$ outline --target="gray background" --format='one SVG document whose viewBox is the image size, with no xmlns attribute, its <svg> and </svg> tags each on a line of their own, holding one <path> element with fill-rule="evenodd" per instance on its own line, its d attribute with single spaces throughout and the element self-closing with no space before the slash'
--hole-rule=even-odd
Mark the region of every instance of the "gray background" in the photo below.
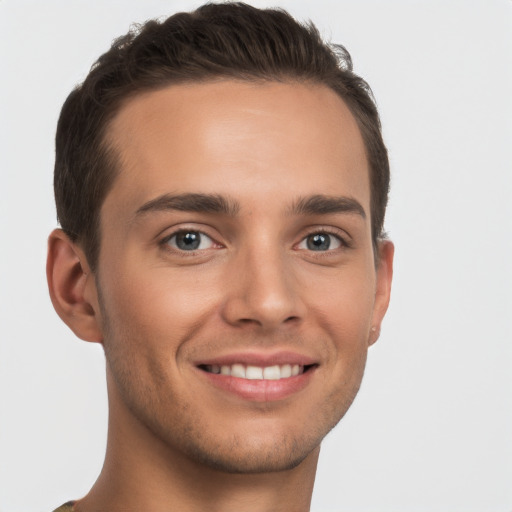
<svg viewBox="0 0 512 512">
<path fill-rule="evenodd" d="M 372 1 L 368 0 L 314 1 L 283 0 L 278 3 L 300 19 L 312 18 L 327 38 L 345 44 L 354 57 L 355 69 L 371 83 L 380 108 L 393 171 L 392 193 L 386 227 L 396 244 L 396 272 L 391 306 L 380 340 L 371 350 L 363 387 L 352 409 L 323 445 L 312 511 L 467 512 L 512 511 L 512 357 L 511 334 L 512 306 L 512 178 L 512 2 L 505 0 Z M 103 461 L 107 411 L 102 347 L 77 340 L 55 315 L 47 295 L 44 271 L 47 233 L 56 225 L 52 193 L 53 139 L 59 108 L 73 85 L 84 78 L 90 65 L 130 23 L 198 6 L 199 1 L 54 1 L 0 0 L 0 512 L 47 512 L 66 500 L 83 496 L 94 482 Z M 274 3 L 254 0 L 256 7 Z"/>
</svg>

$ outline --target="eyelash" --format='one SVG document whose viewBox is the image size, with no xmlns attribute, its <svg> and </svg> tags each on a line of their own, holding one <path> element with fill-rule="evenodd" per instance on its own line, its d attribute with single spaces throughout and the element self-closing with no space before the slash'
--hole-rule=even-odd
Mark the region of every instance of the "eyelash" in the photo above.
<svg viewBox="0 0 512 512">
<path fill-rule="evenodd" d="M 334 253 L 336 251 L 350 249 L 353 245 L 346 239 L 348 238 L 340 235 L 339 231 L 330 228 L 316 227 L 303 236 L 298 243 L 293 246 L 296 247 L 304 242 L 310 237 L 316 235 L 327 235 L 334 238 L 340 243 L 340 247 L 335 249 L 319 250 L 318 251 L 312 250 L 307 251 L 314 254 L 319 257 Z M 169 246 L 169 241 L 180 234 L 195 233 L 208 238 L 213 242 L 211 243 L 221 248 L 224 246 L 217 242 L 213 237 L 198 229 L 190 228 L 181 228 L 164 237 L 159 243 L 161 247 L 168 251 L 182 255 L 193 256 L 209 249 L 195 249 L 189 251 Z"/>
<path fill-rule="evenodd" d="M 305 234 L 301 239 L 298 245 L 302 243 L 310 237 L 316 235 L 327 235 L 336 239 L 340 244 L 340 248 L 323 251 L 315 251 L 311 250 L 308 252 L 316 252 L 318 256 L 325 255 L 330 253 L 331 254 L 336 251 L 349 249 L 352 248 L 352 245 L 348 239 L 348 237 L 342 236 L 339 231 L 329 227 L 314 227 L 311 231 Z"/>
<path fill-rule="evenodd" d="M 165 236 L 159 243 L 159 245 L 166 250 L 174 253 L 178 253 L 181 255 L 193 256 L 208 249 L 194 249 L 189 251 L 169 246 L 169 241 L 181 234 L 196 233 L 202 236 L 206 237 L 211 240 L 213 245 L 218 245 L 216 246 L 223 247 L 214 238 L 203 231 L 198 229 L 190 228 L 181 228 Z"/>
</svg>

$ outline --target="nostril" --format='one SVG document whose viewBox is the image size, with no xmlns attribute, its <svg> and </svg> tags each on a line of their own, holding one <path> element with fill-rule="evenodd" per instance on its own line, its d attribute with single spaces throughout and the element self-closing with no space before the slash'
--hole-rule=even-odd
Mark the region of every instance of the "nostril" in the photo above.
<svg viewBox="0 0 512 512">
<path fill-rule="evenodd" d="M 245 325 L 247 324 L 258 323 L 256 320 L 249 318 L 242 318 L 238 320 L 237 323 Z"/>
</svg>

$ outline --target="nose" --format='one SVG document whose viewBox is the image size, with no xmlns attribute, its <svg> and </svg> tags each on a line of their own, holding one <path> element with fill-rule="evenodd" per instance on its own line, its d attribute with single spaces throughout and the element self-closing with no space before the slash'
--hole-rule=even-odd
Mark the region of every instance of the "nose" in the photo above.
<svg viewBox="0 0 512 512">
<path fill-rule="evenodd" d="M 222 315 L 225 321 L 232 325 L 240 327 L 246 325 L 256 326 L 265 331 L 270 331 L 286 325 L 299 324 L 304 317 L 306 309 L 300 295 L 299 284 L 295 278 L 292 266 L 283 252 L 278 250 L 271 250 L 260 247 L 252 250 L 241 251 L 229 270 L 229 274 L 225 290 L 226 294 L 222 310 Z"/>
</svg>

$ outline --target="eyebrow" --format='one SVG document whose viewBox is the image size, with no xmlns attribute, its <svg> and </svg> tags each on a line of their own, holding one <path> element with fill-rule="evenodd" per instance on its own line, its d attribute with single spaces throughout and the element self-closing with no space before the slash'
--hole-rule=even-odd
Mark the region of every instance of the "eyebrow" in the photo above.
<svg viewBox="0 0 512 512">
<path fill-rule="evenodd" d="M 136 218 L 150 212 L 157 212 L 171 210 L 204 213 L 216 213 L 234 217 L 240 212 L 240 204 L 235 200 L 218 194 L 187 193 L 178 195 L 164 194 L 145 203 L 136 211 Z M 358 201 L 353 198 L 342 196 L 316 195 L 302 197 L 295 201 L 287 212 L 293 215 L 323 215 L 337 213 L 346 213 L 357 214 L 366 220 L 366 214 L 364 209 Z"/>
<path fill-rule="evenodd" d="M 362 205 L 356 200 L 352 198 L 343 196 L 312 195 L 307 197 L 301 197 L 294 203 L 290 209 L 290 214 L 301 215 L 323 215 L 335 213 L 348 213 L 360 215 L 364 219 L 366 219 L 366 213 Z"/>
<path fill-rule="evenodd" d="M 155 212 L 171 210 L 184 211 L 203 213 L 215 213 L 224 214 L 230 216 L 236 216 L 240 210 L 240 206 L 238 202 L 217 194 L 186 193 L 176 195 L 168 194 L 164 194 L 143 204 L 136 212 L 136 217 L 140 216 L 149 212 Z"/>
</svg>

